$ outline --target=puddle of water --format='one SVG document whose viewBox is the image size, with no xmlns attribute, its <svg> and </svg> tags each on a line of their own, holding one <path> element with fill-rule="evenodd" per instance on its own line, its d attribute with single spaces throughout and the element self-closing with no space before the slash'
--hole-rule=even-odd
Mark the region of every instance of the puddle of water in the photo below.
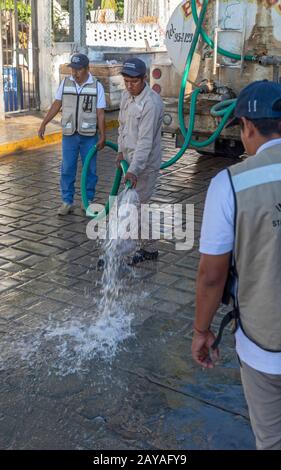
<svg viewBox="0 0 281 470">
<path fill-rule="evenodd" d="M 136 247 L 136 240 L 124 239 L 123 235 L 127 230 L 127 211 L 130 204 L 138 205 L 138 197 L 136 191 L 123 191 L 118 199 L 118 209 L 115 213 L 118 218 L 118 239 L 107 239 L 103 244 L 105 267 L 102 273 L 100 299 L 93 299 L 93 311 L 84 312 L 66 309 L 49 319 L 37 324 L 21 325 L 16 329 L 3 335 L 0 347 L 0 370 L 4 370 L 10 367 L 14 368 L 19 362 L 27 364 L 32 368 L 46 363 L 49 373 L 64 375 L 88 370 L 90 361 L 94 358 L 111 362 L 122 344 L 126 339 L 133 335 L 131 325 L 134 318 L 134 304 L 138 303 L 145 293 L 134 292 L 134 286 L 128 290 L 128 282 L 134 275 L 134 271 L 124 263 L 124 256 L 134 251 Z"/>
</svg>

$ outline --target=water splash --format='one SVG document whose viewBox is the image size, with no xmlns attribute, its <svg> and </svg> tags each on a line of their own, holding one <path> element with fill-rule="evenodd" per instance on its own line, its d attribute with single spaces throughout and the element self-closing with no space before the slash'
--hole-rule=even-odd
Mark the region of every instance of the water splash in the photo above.
<svg viewBox="0 0 281 470">
<path fill-rule="evenodd" d="M 133 276 L 133 271 L 126 264 L 125 258 L 134 252 L 137 244 L 138 226 L 137 208 L 139 204 L 139 198 L 136 190 L 124 190 L 117 199 L 117 209 L 112 211 L 113 217 L 112 224 L 116 230 L 114 235 L 109 231 L 108 236 L 103 245 L 103 252 L 104 268 L 102 276 L 102 287 L 101 292 L 102 296 L 99 305 L 99 310 L 100 314 L 98 322 L 104 328 L 105 334 L 101 334 L 100 339 L 103 346 L 102 353 L 111 358 L 115 354 L 118 344 L 131 335 L 131 323 L 134 316 L 132 310 L 134 296 L 130 292 L 126 292 L 128 276 Z M 135 213 L 136 217 L 131 218 L 128 225 L 128 215 L 133 208 L 135 208 Z M 128 228 L 131 234 L 135 234 L 135 240 L 128 235 Z"/>
<path fill-rule="evenodd" d="M 62 376 L 74 373 L 88 372 L 93 359 L 111 362 L 126 339 L 133 335 L 131 325 L 134 318 L 134 305 L 140 302 L 140 298 L 145 297 L 145 292 L 134 292 L 134 286 L 130 287 L 130 282 L 134 281 L 134 271 L 125 264 L 124 257 L 134 251 L 136 247 L 136 241 L 124 236 L 128 228 L 127 214 L 130 206 L 138 204 L 138 197 L 136 191 L 130 190 L 122 193 L 117 202 L 118 206 L 115 214 L 117 226 L 117 238 L 113 239 L 109 237 L 103 244 L 105 267 L 102 274 L 100 296 L 92 300 L 93 309 L 82 311 L 73 307 L 54 313 L 44 320 L 37 318 L 28 324 L 14 322 L 14 327 L 1 338 L 0 353 L 0 371 L 16 367 L 21 364 L 33 368 L 46 367 L 49 374 L 54 373 Z M 137 231 L 137 220 L 135 220 L 136 227 L 131 227 L 132 231 Z"/>
<path fill-rule="evenodd" d="M 101 315 L 103 317 L 109 315 L 116 315 L 119 307 L 119 300 L 122 296 L 122 291 L 124 288 L 124 273 L 128 273 L 129 269 L 126 265 L 125 258 L 135 251 L 137 243 L 137 239 L 133 239 L 128 235 L 128 225 L 131 233 L 138 237 L 138 218 L 131 218 L 128 224 L 128 213 L 133 208 L 137 209 L 139 202 L 139 198 L 136 190 L 127 190 L 122 192 L 116 201 L 117 207 L 113 207 L 112 213 L 111 226 L 109 227 L 107 239 L 103 242 L 103 254 L 104 268 L 102 278 L 102 298 L 100 303 Z M 132 275 L 132 270 L 129 271 Z"/>
</svg>

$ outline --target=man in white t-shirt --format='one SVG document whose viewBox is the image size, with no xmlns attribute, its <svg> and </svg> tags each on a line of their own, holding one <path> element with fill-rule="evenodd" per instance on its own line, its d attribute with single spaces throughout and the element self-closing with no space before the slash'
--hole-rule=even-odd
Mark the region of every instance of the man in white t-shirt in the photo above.
<svg viewBox="0 0 281 470">
<path fill-rule="evenodd" d="M 241 130 L 241 139 L 249 156 L 245 161 L 220 172 L 211 182 L 206 198 L 200 242 L 201 255 L 197 279 L 196 310 L 192 348 L 192 355 L 195 361 L 204 368 L 213 368 L 219 356 L 215 335 L 211 329 L 212 320 L 221 301 L 231 265 L 234 272 L 234 280 L 232 287 L 236 325 L 235 337 L 237 354 L 240 360 L 242 383 L 249 410 L 251 423 L 256 440 L 257 449 L 281 449 L 281 296 L 280 292 L 281 272 L 281 120 L 281 84 L 264 80 L 252 83 L 242 90 L 238 98 L 235 111 L 235 119 L 230 125 L 240 124 Z"/>
<path fill-rule="evenodd" d="M 100 151 L 105 146 L 105 122 L 104 109 L 106 106 L 105 95 L 103 87 L 89 72 L 89 60 L 87 56 L 83 54 L 74 54 L 71 59 L 69 66 L 72 70 L 72 75 L 62 81 L 55 96 L 55 100 L 43 121 L 38 131 L 39 138 L 44 139 L 46 126 L 57 114 L 62 107 L 62 130 L 63 134 L 62 145 L 62 156 L 61 177 L 60 182 L 62 199 L 63 203 L 58 210 L 58 215 L 63 216 L 73 212 L 73 204 L 78 157 L 80 153 L 83 165 L 88 152 L 92 149 L 95 144 Z M 87 196 L 90 203 L 95 195 L 95 189 L 98 179 L 96 172 L 96 153 L 92 159 L 89 168 L 87 179 Z"/>
</svg>

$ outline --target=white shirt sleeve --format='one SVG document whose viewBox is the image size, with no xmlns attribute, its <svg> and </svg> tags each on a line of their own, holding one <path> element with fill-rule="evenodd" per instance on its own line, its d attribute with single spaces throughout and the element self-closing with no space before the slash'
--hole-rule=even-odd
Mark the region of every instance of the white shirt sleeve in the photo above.
<svg viewBox="0 0 281 470">
<path fill-rule="evenodd" d="M 102 109 L 106 108 L 106 101 L 104 89 L 103 85 L 99 82 L 98 81 L 97 88 L 97 109 Z"/>
<path fill-rule="evenodd" d="M 61 102 L 62 98 L 63 90 L 65 79 L 63 79 L 60 84 L 55 96 L 55 100 L 60 100 Z"/>
<path fill-rule="evenodd" d="M 234 240 L 234 227 L 235 205 L 233 192 L 227 171 L 228 170 L 222 170 L 216 177 L 212 179 L 208 190 L 205 203 L 203 219 L 201 231 L 200 246 L 199 250 L 201 254 L 218 255 L 227 253 L 233 250 Z"/>
</svg>

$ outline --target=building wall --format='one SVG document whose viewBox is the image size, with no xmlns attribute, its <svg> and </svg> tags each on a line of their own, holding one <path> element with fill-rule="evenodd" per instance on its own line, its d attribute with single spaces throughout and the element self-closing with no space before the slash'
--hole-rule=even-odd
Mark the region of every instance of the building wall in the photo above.
<svg viewBox="0 0 281 470">
<path fill-rule="evenodd" d="M 158 17 L 159 15 L 159 0 L 125 0 L 124 5 L 124 22 L 129 23 L 134 23 L 138 20 L 143 17 L 153 16 Z"/>
<path fill-rule="evenodd" d="M 86 30 L 86 42 L 89 47 L 113 47 L 143 49 L 149 50 L 154 47 L 160 47 L 164 46 L 167 24 L 172 13 L 179 3 L 179 0 L 154 0 L 150 1 L 144 0 L 125 0 L 124 7 L 124 22 L 118 22 L 113 21 L 107 22 L 97 22 L 94 14 L 92 21 L 87 21 Z M 147 17 L 156 18 L 156 22 L 138 22 L 138 20 Z"/>
<path fill-rule="evenodd" d="M 124 5 L 124 22 L 129 23 L 134 23 L 143 17 L 157 17 L 159 20 L 159 24 L 166 25 L 171 14 L 179 3 L 181 3 L 181 0 L 125 0 Z"/>
<path fill-rule="evenodd" d="M 74 42 L 54 42 L 52 35 L 52 0 L 40 0 L 38 3 L 38 37 L 39 59 L 39 83 L 40 109 L 46 111 L 53 102 L 56 90 L 59 84 L 59 68 L 61 64 L 67 63 L 74 52 L 88 52 L 86 45 L 85 0 L 74 0 Z M 146 48 L 147 43 L 151 46 L 163 44 L 163 39 L 160 34 L 164 32 L 169 17 L 179 0 L 125 0 L 125 21 L 129 23 L 134 23 L 137 18 L 148 16 L 155 16 L 159 17 L 159 31 L 153 31 L 153 25 L 149 25 L 146 34 L 147 40 L 142 39 L 140 43 L 137 47 Z M 0 120 L 4 115 L 4 100 L 0 98 Z M 114 37 L 112 45 L 108 40 L 107 46 L 121 47 Z M 95 49 L 98 45 L 94 40 L 87 43 L 90 51 L 92 45 Z M 3 85 L 1 80 L 0 87 L 0 97 L 3 97 Z M 134 40 L 130 47 L 136 47 Z M 128 47 L 128 41 L 126 38 L 126 44 L 122 45 Z M 140 28 L 144 29 L 144 25 L 140 25 Z M 0 72 L 1 70 L 1 58 L 0 60 Z M 102 42 L 99 40 L 99 46 Z M 1 50 L 0 53 L 2 59 Z"/>
<path fill-rule="evenodd" d="M 52 29 L 51 0 L 40 0 L 40 4 L 38 10 L 39 62 L 40 103 L 40 109 L 46 111 L 50 106 L 54 99 L 55 93 L 59 84 L 59 65 L 69 62 L 71 55 L 75 52 L 88 52 L 85 48 L 85 20 L 84 16 L 85 8 L 85 0 L 74 0 L 74 42 L 53 42 L 52 35 Z"/>
</svg>

